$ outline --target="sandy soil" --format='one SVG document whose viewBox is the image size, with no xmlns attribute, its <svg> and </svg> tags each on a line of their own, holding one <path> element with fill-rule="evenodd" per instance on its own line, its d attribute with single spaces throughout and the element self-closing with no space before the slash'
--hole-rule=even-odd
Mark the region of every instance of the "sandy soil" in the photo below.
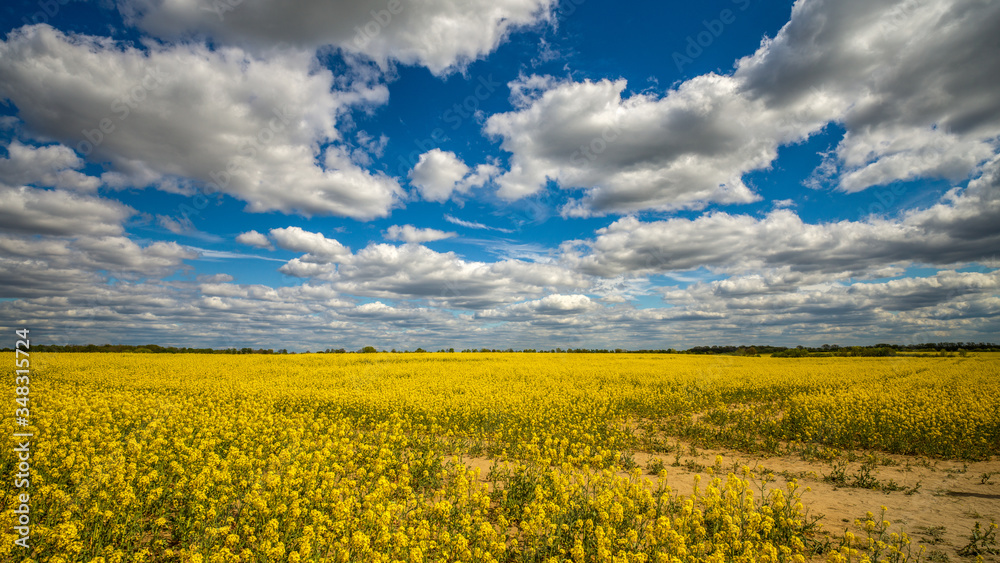
<svg viewBox="0 0 1000 563">
<path fill-rule="evenodd" d="M 798 479 L 803 502 L 810 516 L 820 515 L 823 532 L 836 544 L 846 528 L 864 538 L 854 523 L 869 511 L 878 516 L 882 506 L 887 507 L 886 517 L 892 524 L 889 532 L 906 532 L 913 542 L 913 554 L 923 545 L 926 549 L 922 561 L 939 562 L 975 561 L 957 554 L 967 544 L 974 525 L 978 520 L 984 528 L 992 520 L 1000 523 L 1000 461 L 968 462 L 929 459 L 921 457 L 876 453 L 880 463 L 872 473 L 879 483 L 893 482 L 904 490 L 890 492 L 846 486 L 836 486 L 823 479 L 833 471 L 832 462 L 819 459 L 806 461 L 798 455 L 764 457 L 723 450 L 699 449 L 692 455 L 689 444 L 681 443 L 683 453 L 678 460 L 674 453 L 664 455 L 636 452 L 633 458 L 646 476 L 655 482 L 655 475 L 648 470 L 650 462 L 661 461 L 668 473 L 668 484 L 681 495 L 691 494 L 694 474 L 702 473 L 702 487 L 708 477 L 703 467 L 713 466 L 717 454 L 724 457 L 723 467 L 728 471 L 734 462 L 751 467 L 758 474 L 773 473 L 776 479 L 768 488 L 784 487 L 789 479 Z M 471 469 L 479 469 L 480 480 L 484 482 L 493 461 L 486 458 L 467 458 L 462 461 Z M 865 458 L 865 452 L 854 452 L 859 459 L 846 465 L 845 471 L 850 483 Z M 1000 562 L 1000 555 L 983 555 L 984 562 Z M 984 482 L 985 473 L 995 474 Z M 845 454 L 838 459 L 845 462 Z"/>
</svg>

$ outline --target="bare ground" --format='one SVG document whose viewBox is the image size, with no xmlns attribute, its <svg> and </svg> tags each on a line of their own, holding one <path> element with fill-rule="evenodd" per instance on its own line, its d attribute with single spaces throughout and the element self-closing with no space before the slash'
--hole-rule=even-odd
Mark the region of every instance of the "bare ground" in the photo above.
<svg viewBox="0 0 1000 563">
<path fill-rule="evenodd" d="M 650 462 L 661 461 L 668 473 L 668 484 L 681 495 L 692 494 L 695 474 L 703 474 L 703 487 L 707 476 L 705 468 L 714 465 L 717 454 L 723 456 L 723 468 L 728 471 L 736 463 L 749 466 L 759 475 L 774 473 L 775 480 L 768 488 L 784 487 L 789 479 L 795 478 L 801 486 L 802 500 L 810 516 L 821 516 L 822 533 L 836 545 L 846 529 L 861 537 L 865 535 L 854 523 L 870 511 L 877 517 L 883 505 L 887 508 L 886 519 L 892 523 L 889 532 L 906 532 L 912 541 L 914 555 L 922 545 L 926 548 L 922 561 L 951 562 L 974 561 L 975 557 L 962 557 L 957 552 L 969 543 L 970 535 L 977 520 L 985 528 L 991 520 L 1000 522 L 1000 460 L 969 462 L 929 459 L 921 457 L 876 453 L 880 463 L 871 474 L 881 484 L 892 482 L 904 490 L 888 491 L 835 485 L 823 479 L 833 471 L 832 461 L 805 460 L 799 455 L 757 456 L 731 451 L 698 448 L 693 455 L 689 444 L 680 441 L 682 455 L 635 452 L 633 459 L 652 482 L 656 476 L 649 470 Z M 480 482 L 485 482 L 493 461 L 484 457 L 464 458 L 463 463 L 472 470 L 478 469 Z M 855 452 L 858 460 L 848 463 L 845 470 L 849 483 L 858 471 L 867 452 Z M 984 554 L 983 561 L 1000 563 L 1000 556 Z"/>
</svg>

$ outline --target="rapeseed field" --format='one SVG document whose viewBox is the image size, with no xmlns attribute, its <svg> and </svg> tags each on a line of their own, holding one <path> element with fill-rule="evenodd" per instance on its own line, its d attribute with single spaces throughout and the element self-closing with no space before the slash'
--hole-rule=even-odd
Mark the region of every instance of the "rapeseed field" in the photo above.
<svg viewBox="0 0 1000 563">
<path fill-rule="evenodd" d="M 31 432 L 31 487 L 14 487 L 17 459 L 9 446 L 2 452 L 3 502 L 0 517 L 0 561 L 66 562 L 178 561 L 183 562 L 463 562 L 914 561 L 918 556 L 906 535 L 889 531 L 891 515 L 863 517 L 858 530 L 821 543 L 817 532 L 824 523 L 811 514 L 796 479 L 780 482 L 754 468 L 718 457 L 697 476 L 691 493 L 680 494 L 667 466 L 647 472 L 633 460 L 637 452 L 668 454 L 682 443 L 773 455 L 807 447 L 834 457 L 853 449 L 938 459 L 985 460 L 1000 453 L 1000 357 L 986 353 L 960 358 L 919 357 L 795 359 L 622 354 L 320 354 L 294 355 L 40 354 L 32 355 L 31 427 L 16 427 L 12 407 L 4 418 L 4 433 Z M 18 494 L 30 493 L 31 549 L 14 546 Z"/>
</svg>

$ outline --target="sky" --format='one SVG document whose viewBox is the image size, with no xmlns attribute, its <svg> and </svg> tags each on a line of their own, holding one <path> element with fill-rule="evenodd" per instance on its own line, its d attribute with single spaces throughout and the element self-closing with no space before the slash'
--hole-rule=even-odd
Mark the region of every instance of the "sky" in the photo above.
<svg viewBox="0 0 1000 563">
<path fill-rule="evenodd" d="M 313 0 L 39 0 L 5 2 L 0 13 L 0 324 L 13 345 L 15 329 L 28 328 L 37 343 L 279 348 L 295 351 L 347 348 L 682 348 L 710 344 L 839 345 L 998 340 L 1000 325 L 1000 3 L 990 0 L 728 0 L 611 3 L 598 0 L 380 0 L 345 2 Z"/>
</svg>

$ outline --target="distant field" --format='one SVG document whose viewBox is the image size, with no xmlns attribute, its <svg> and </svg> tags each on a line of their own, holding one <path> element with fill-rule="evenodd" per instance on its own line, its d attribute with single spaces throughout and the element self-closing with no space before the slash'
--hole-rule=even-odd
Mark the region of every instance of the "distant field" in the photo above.
<svg viewBox="0 0 1000 563">
<path fill-rule="evenodd" d="M 789 358 L 616 354 L 333 354 L 293 355 L 41 354 L 32 354 L 30 427 L 15 426 L 13 394 L 4 403 L 4 433 L 32 432 L 30 488 L 14 488 L 18 460 L 10 448 L 4 448 L 0 559 L 18 561 L 23 551 L 13 545 L 17 494 L 29 491 L 34 561 L 682 561 L 907 560 L 892 550 L 917 555 L 919 542 L 940 561 L 958 561 L 972 549 L 991 562 L 989 522 L 1000 514 L 1000 353 L 972 353 L 967 357 Z M 966 545 L 977 521 L 985 539 Z M 2 362 L 13 367 L 14 354 L 4 353 Z"/>
</svg>

